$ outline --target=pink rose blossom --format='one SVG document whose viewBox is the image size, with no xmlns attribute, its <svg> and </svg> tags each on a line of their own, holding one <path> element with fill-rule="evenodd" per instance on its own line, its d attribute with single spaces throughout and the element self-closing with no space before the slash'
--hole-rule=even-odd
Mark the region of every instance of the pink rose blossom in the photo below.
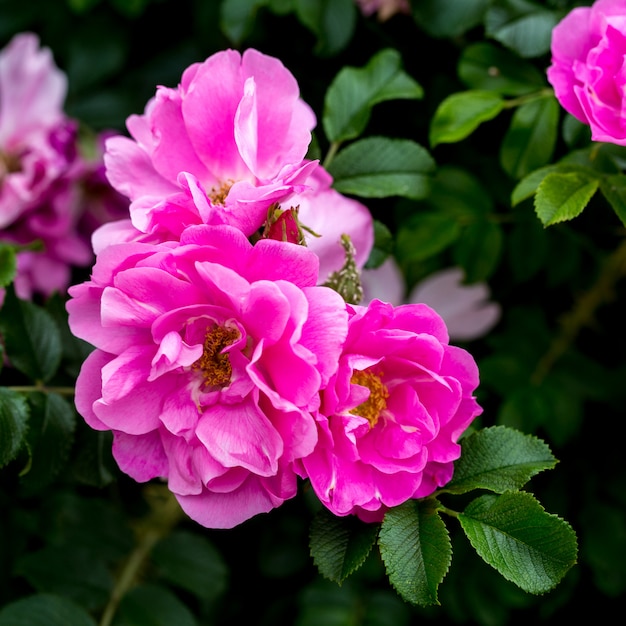
<svg viewBox="0 0 626 626">
<path fill-rule="evenodd" d="M 115 137 L 108 140 L 105 158 L 108 178 L 115 188 L 131 200 L 130 209 L 133 224 L 141 233 L 152 234 L 162 240 L 177 240 L 186 226 L 193 224 L 231 224 L 250 236 L 261 227 L 272 204 L 283 201 L 305 188 L 306 179 L 318 163 L 304 160 L 316 120 L 311 108 L 300 99 L 297 81 L 279 60 L 249 48 L 242 54 L 233 50 L 219 52 L 185 70 L 177 89 L 161 87 L 147 105 L 143 115 L 133 115 L 126 122 L 132 138 Z"/>
<path fill-rule="evenodd" d="M 230 226 L 199 226 L 187 227 L 179 243 L 150 244 L 137 242 L 108 246 L 99 253 L 90 281 L 70 288 L 69 322 L 72 333 L 96 346 L 81 368 L 76 385 L 76 409 L 94 429 L 114 431 L 113 453 L 121 469 L 138 481 L 165 478 L 187 515 L 207 527 L 228 528 L 275 507 L 296 494 L 298 480 L 292 463 L 311 453 L 318 439 L 313 413 L 319 408 L 319 392 L 335 373 L 347 331 L 347 315 L 342 297 L 328 288 L 317 286 L 318 258 L 302 246 L 264 239 L 252 247 L 242 232 Z"/>
<path fill-rule="evenodd" d="M 38 38 L 29 32 L 14 37 L 0 53 L 0 238 L 3 242 L 30 248 L 19 251 L 17 257 L 16 293 L 20 298 L 29 299 L 37 292 L 47 296 L 56 291 L 64 292 L 70 283 L 72 266 L 87 266 L 93 259 L 90 243 L 91 231 L 106 219 L 120 218 L 120 211 L 95 216 L 96 198 L 94 183 L 104 165 L 101 156 L 95 160 L 84 160 L 78 149 L 77 122 L 66 117 L 62 109 L 67 87 L 66 77 L 54 64 L 50 50 L 39 47 Z M 116 193 L 106 182 L 109 197 Z M 98 195 L 103 193 L 101 186 Z"/>
<path fill-rule="evenodd" d="M 302 476 L 307 477 L 321 502 L 336 515 L 356 514 L 365 521 L 380 521 L 386 510 L 410 499 L 428 496 L 452 479 L 453 463 L 461 455 L 458 439 L 482 410 L 472 395 L 478 384 L 478 369 L 473 359 L 466 351 L 448 344 L 448 335 L 443 320 L 426 305 L 412 304 L 395 307 L 374 299 L 368 307 L 356 306 L 350 309 L 348 333 L 337 372 L 323 391 L 318 420 L 319 441 L 313 452 L 297 463 Z"/>
<path fill-rule="evenodd" d="M 548 79 L 554 88 L 555 94 L 564 109 L 582 122 L 590 126 L 593 140 L 626 145 L 626 100 L 624 93 L 626 86 L 626 69 L 623 62 L 626 51 L 626 3 L 622 0 L 598 0 L 590 7 L 576 7 L 552 31 L 552 63 L 547 72 Z"/>
</svg>

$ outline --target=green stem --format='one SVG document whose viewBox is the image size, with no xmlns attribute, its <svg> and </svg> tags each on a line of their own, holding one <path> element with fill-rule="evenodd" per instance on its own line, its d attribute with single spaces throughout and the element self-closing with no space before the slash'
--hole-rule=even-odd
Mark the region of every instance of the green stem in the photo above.
<svg viewBox="0 0 626 626">
<path fill-rule="evenodd" d="M 564 315 L 561 319 L 561 330 L 538 363 L 530 379 L 533 384 L 538 385 L 543 381 L 558 360 L 573 343 L 582 328 L 592 323 L 596 310 L 604 303 L 611 300 L 614 296 L 614 288 L 618 280 L 626 274 L 626 239 L 620 245 L 607 259 L 601 271 L 594 284 L 577 301 L 573 309 Z"/>
<path fill-rule="evenodd" d="M 332 142 L 329 147 L 328 152 L 322 164 L 325 170 L 327 169 L 334 158 L 340 146 L 340 142 Z"/>
<path fill-rule="evenodd" d="M 504 101 L 504 108 L 512 108 L 520 106 L 532 101 L 549 97 L 553 96 L 555 94 L 551 88 L 544 88 L 539 91 L 524 95 Z"/>
<path fill-rule="evenodd" d="M 126 562 L 117 580 L 101 618 L 99 626 L 110 626 L 121 601 L 126 594 L 136 583 L 140 576 L 141 571 L 153 548 L 159 541 L 170 533 L 180 520 L 184 518 L 183 512 L 175 498 L 165 485 L 157 485 L 153 484 L 145 486 L 144 495 L 151 508 L 150 514 L 137 525 L 137 533 L 138 543 Z"/>
</svg>

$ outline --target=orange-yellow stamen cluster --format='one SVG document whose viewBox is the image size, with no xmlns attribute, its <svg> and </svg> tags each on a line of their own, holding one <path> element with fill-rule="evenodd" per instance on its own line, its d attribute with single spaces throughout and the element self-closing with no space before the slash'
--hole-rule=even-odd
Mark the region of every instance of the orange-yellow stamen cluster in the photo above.
<svg viewBox="0 0 626 626">
<path fill-rule="evenodd" d="M 192 368 L 201 372 L 204 380 L 203 387 L 225 387 L 230 381 L 232 373 L 232 367 L 228 353 L 223 352 L 224 348 L 232 344 L 235 340 L 239 338 L 239 332 L 235 329 L 214 325 L 207 330 L 203 346 L 203 353 L 198 360 L 193 363 Z"/>
<path fill-rule="evenodd" d="M 227 180 L 227 181 L 220 183 L 220 185 L 216 187 L 212 187 L 208 195 L 214 205 L 224 206 L 229 192 L 234 182 L 233 180 Z"/>
<path fill-rule="evenodd" d="M 351 383 L 366 387 L 370 390 L 370 394 L 367 400 L 350 411 L 351 414 L 358 415 L 367 419 L 372 427 L 376 425 L 381 413 L 387 407 L 386 400 L 389 396 L 388 389 L 381 380 L 380 376 L 368 370 L 354 371 L 351 379 Z"/>
</svg>

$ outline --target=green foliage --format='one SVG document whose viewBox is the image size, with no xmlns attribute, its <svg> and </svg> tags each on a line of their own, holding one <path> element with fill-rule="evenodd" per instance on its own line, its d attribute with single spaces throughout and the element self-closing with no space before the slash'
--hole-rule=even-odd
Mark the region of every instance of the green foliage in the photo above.
<svg viewBox="0 0 626 626">
<path fill-rule="evenodd" d="M 11 284 L 14 278 L 16 270 L 16 258 L 15 249 L 11 246 L 0 243 L 0 288 L 5 287 L 10 284 Z"/>
<path fill-rule="evenodd" d="M 96 622 L 91 618 L 89 614 L 68 599 L 51 594 L 43 593 L 25 597 L 6 606 L 0 610 L 0 626 L 96 626 Z"/>
<path fill-rule="evenodd" d="M 428 502 L 423 504 L 410 501 L 391 510 L 386 514 L 381 528 L 379 541 L 381 556 L 384 561 L 391 584 L 406 601 L 423 606 L 438 604 L 437 589 L 448 570 L 452 556 L 452 551 L 448 534 L 445 525 L 437 513 Z"/>
<path fill-rule="evenodd" d="M 0 387 L 0 468 L 16 458 L 18 453 L 25 443 L 26 437 L 28 430 L 29 408 L 23 396 L 9 389 Z"/>
<path fill-rule="evenodd" d="M 363 525 L 356 519 L 352 517 L 342 518 L 333 515 L 325 510 L 321 510 L 311 523 L 310 540 L 311 553 L 317 567 L 326 578 L 340 584 L 351 574 L 362 565 L 376 540 L 379 528 L 375 525 Z"/>
<path fill-rule="evenodd" d="M 435 162 L 426 150 L 418 144 L 409 140 L 369 137 L 355 142 L 338 153 L 329 166 L 329 171 L 334 179 L 333 188 L 342 193 L 357 195 L 365 198 L 370 197 L 376 198 L 392 196 L 400 196 L 417 199 L 427 196 L 429 188 L 429 176 L 434 171 Z"/>
<path fill-rule="evenodd" d="M 509 492 L 498 496 L 487 495 L 476 498 L 459 516 L 459 521 L 473 546 L 481 557 L 505 577 L 529 593 L 542 594 L 553 588 L 577 560 L 577 541 L 571 526 L 557 516 L 547 513 L 531 494 L 523 492 Z"/>
<path fill-rule="evenodd" d="M 423 91 L 419 84 L 401 69 L 401 57 L 395 49 L 384 49 L 377 53 L 364 68 L 346 67 L 339 72 L 330 85 L 325 95 L 324 109 L 322 121 L 327 138 L 332 142 L 340 142 L 358 137 L 364 130 L 370 118 L 372 107 L 381 102 L 397 99 L 418 99 L 422 97 Z"/>
</svg>

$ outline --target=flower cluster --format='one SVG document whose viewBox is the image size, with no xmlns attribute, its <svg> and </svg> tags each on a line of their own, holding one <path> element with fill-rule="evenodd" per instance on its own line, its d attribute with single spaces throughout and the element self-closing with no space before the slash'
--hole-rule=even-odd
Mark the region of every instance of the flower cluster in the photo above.
<svg viewBox="0 0 626 626">
<path fill-rule="evenodd" d="M 376 299 L 363 306 L 334 287 L 337 276 L 358 277 L 373 246 L 373 222 L 367 207 L 334 191 L 329 173 L 306 156 L 316 116 L 300 97 L 296 80 L 280 61 L 251 49 L 242 54 L 228 49 L 186 69 L 177 88 L 160 87 L 142 114 L 128 118 L 129 137 L 109 138 L 104 156 L 109 182 L 130 200 L 128 218 L 104 225 L 93 236 L 96 259 L 90 280 L 70 288 L 68 306 L 71 332 L 96 347 L 83 365 L 76 386 L 76 407 L 92 428 L 114 432 L 113 454 L 121 469 L 138 481 L 164 479 L 188 516 L 208 527 L 230 528 L 295 496 L 300 477 L 308 480 L 324 505 L 337 515 L 355 514 L 366 520 L 381 519 L 386 509 L 412 498 L 426 496 L 451 478 L 461 434 L 481 411 L 473 395 L 479 379 L 476 364 L 467 352 L 449 345 L 445 323 L 429 306 L 419 304 L 393 305 Z"/>
<path fill-rule="evenodd" d="M 118 218 L 127 204 L 123 197 L 108 186 L 96 185 L 102 178 L 103 161 L 84 159 L 79 150 L 77 122 L 64 115 L 63 107 L 67 86 L 66 76 L 55 65 L 49 49 L 40 47 L 37 35 L 22 32 L 14 37 L 0 53 L 0 241 L 18 246 L 16 291 L 20 297 L 28 299 L 35 293 L 48 295 L 55 291 L 64 292 L 70 283 L 72 266 L 87 266 L 93 259 L 89 241 L 93 229 L 109 219 Z"/>
<path fill-rule="evenodd" d="M 554 88 L 556 96 L 563 108 L 580 121 L 590 126 L 593 140 L 626 145 L 626 125 L 624 118 L 626 75 L 624 68 L 624 56 L 626 52 L 626 4 L 621 0 L 597 0 L 592 6 L 574 8 L 552 31 L 552 63 L 547 72 L 548 79 Z"/>
</svg>

